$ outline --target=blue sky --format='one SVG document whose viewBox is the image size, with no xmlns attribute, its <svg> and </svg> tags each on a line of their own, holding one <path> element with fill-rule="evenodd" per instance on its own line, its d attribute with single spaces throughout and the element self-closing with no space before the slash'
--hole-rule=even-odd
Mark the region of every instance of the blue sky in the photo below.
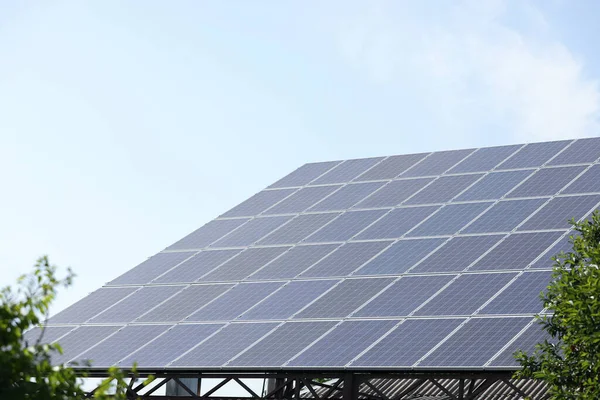
<svg viewBox="0 0 600 400">
<path fill-rule="evenodd" d="M 600 64 L 595 37 L 600 37 L 600 3 L 593 1 L 343 1 L 199 1 L 5 2 L 0 3 L 0 172 L 0 285 L 9 284 L 32 265 L 37 256 L 47 253 L 58 266 L 71 266 L 78 275 L 74 287 L 60 295 L 54 311 L 65 307 L 306 162 L 494 145 L 597 135 L 600 112 L 599 74 Z"/>
</svg>

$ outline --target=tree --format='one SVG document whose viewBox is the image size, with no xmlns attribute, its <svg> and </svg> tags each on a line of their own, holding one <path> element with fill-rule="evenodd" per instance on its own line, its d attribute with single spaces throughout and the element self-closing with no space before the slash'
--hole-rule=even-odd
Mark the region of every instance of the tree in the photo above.
<svg viewBox="0 0 600 400">
<path fill-rule="evenodd" d="M 81 386 L 81 375 L 65 365 L 52 365 L 51 359 L 53 354 L 62 353 L 61 345 L 44 343 L 44 329 L 43 324 L 47 319 L 49 308 L 57 293 L 57 288 L 71 286 L 74 275 L 70 269 L 65 279 L 57 279 L 56 274 L 56 267 L 50 264 L 47 257 L 43 257 L 38 260 L 32 273 L 20 277 L 15 290 L 9 286 L 0 290 L 0 399 L 29 399 L 44 400 L 49 399 L 67 400 L 84 398 L 85 393 Z M 125 399 L 126 387 L 125 383 L 126 373 L 114 368 L 109 371 L 109 376 L 94 394 L 96 399 Z M 26 340 L 24 334 L 28 329 L 42 325 L 41 332 L 33 343 Z"/>
<path fill-rule="evenodd" d="M 557 400 L 600 400 L 600 300 L 600 214 L 596 210 L 589 221 L 578 223 L 571 221 L 577 235 L 571 236 L 572 251 L 554 256 L 553 278 L 545 294 L 540 295 L 549 314 L 536 317 L 550 338 L 537 345 L 534 354 L 528 355 L 519 351 L 516 356 L 523 368 L 515 374 L 519 378 L 532 378 L 544 380 L 548 384 L 550 396 Z"/>
</svg>

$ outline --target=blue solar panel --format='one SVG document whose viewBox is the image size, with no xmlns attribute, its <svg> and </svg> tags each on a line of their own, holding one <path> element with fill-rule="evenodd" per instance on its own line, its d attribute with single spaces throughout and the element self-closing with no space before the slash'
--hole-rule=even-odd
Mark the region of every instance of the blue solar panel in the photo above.
<svg viewBox="0 0 600 400">
<path fill-rule="evenodd" d="M 348 182 L 352 180 L 363 173 L 383 159 L 383 157 L 376 157 L 378 158 L 373 158 L 349 160 L 343 162 L 322 176 L 311 183 L 312 184 L 319 184 L 342 183 Z"/>
<path fill-rule="evenodd" d="M 539 170 L 535 173 L 520 186 L 506 196 L 508 198 L 542 196 L 553 195 L 558 192 L 584 170 L 585 167 L 577 166 L 575 167 L 568 167 L 546 168 Z"/>
<path fill-rule="evenodd" d="M 108 367 L 117 364 L 120 360 L 158 336 L 169 328 L 169 325 L 132 325 L 124 328 L 81 355 L 80 358 L 84 360 L 91 360 L 94 367 Z"/>
<path fill-rule="evenodd" d="M 416 312 L 415 315 L 471 315 L 511 280 L 516 274 L 468 274 L 460 276 L 440 293 Z"/>
<path fill-rule="evenodd" d="M 237 357 L 230 362 L 228 366 L 280 366 L 284 364 L 307 346 L 313 342 L 330 329 L 335 326 L 335 322 L 288 322 L 277 329 L 248 350 Z"/>
<path fill-rule="evenodd" d="M 174 253 L 159 253 L 151 257 L 142 263 L 110 282 L 109 285 L 136 284 L 143 284 L 151 282 L 152 280 L 176 266 L 188 258 L 197 253 L 194 252 L 178 252 Z"/>
<path fill-rule="evenodd" d="M 432 296 L 444 286 L 450 282 L 454 275 L 438 275 L 436 276 L 413 276 L 403 277 L 355 313 L 353 317 L 389 317 L 406 316 L 411 313 L 426 300 Z"/>
<path fill-rule="evenodd" d="M 559 197 L 553 199 L 527 221 L 519 227 L 519 230 L 559 229 L 566 229 L 570 228 L 569 221 L 572 217 L 578 220 L 584 217 L 595 208 L 600 200 L 600 195 L 591 195 L 587 196 Z"/>
<path fill-rule="evenodd" d="M 59 364 L 68 362 L 70 360 L 77 362 L 82 361 L 82 358 L 77 356 L 94 345 L 105 339 L 118 330 L 121 326 L 82 326 L 61 338 L 59 343 L 63 351 L 63 354 L 53 354 L 52 359 L 53 363 Z"/>
<path fill-rule="evenodd" d="M 56 315 L 50 318 L 49 323 L 81 323 L 85 322 L 99 313 L 118 302 L 138 289 L 138 287 L 123 287 L 121 288 L 102 288 L 93 292 L 89 295 Z"/>
<path fill-rule="evenodd" d="M 236 229 L 249 220 L 250 219 L 244 218 L 239 219 L 213 220 L 167 248 L 169 250 L 178 250 L 183 249 L 187 250 L 192 249 L 201 249 L 208 246 L 215 241 Z"/>
<path fill-rule="evenodd" d="M 500 201 L 488 210 L 462 231 L 462 233 L 482 233 L 505 232 L 510 232 L 547 201 L 547 199 L 528 199 L 524 200 Z"/>
<path fill-rule="evenodd" d="M 236 217 L 253 216 L 259 214 L 270 207 L 276 204 L 296 191 L 296 189 L 283 189 L 279 190 L 266 190 L 258 193 L 238 205 L 227 212 L 221 215 L 221 217 Z"/>
<path fill-rule="evenodd" d="M 253 248 L 247 249 L 209 273 L 200 278 L 199 281 L 228 281 L 241 280 L 267 264 L 285 252 L 290 247 L 269 247 L 267 248 Z"/>
<path fill-rule="evenodd" d="M 439 208 L 436 206 L 426 206 L 424 207 L 408 207 L 395 209 L 360 234 L 356 239 L 392 239 L 401 237 L 423 220 L 435 212 Z"/>
<path fill-rule="evenodd" d="M 505 345 L 522 329 L 526 326 L 531 318 L 478 318 L 469 321 L 432 353 L 420 363 L 418 367 L 431 366 L 441 367 L 450 366 L 481 366 L 486 362 Z"/>
<path fill-rule="evenodd" d="M 509 236 L 487 254 L 472 267 L 471 270 L 491 270 L 514 269 L 521 269 L 525 268 L 557 239 L 563 233 L 559 232 L 540 232 L 536 233 L 532 233 L 514 234 Z"/>
<path fill-rule="evenodd" d="M 345 365 L 398 323 L 398 321 L 381 320 L 379 321 L 347 321 L 342 323 L 290 362 L 289 366 L 336 366 L 340 367 Z"/>
<path fill-rule="evenodd" d="M 494 172 L 487 175 L 455 199 L 457 201 L 491 200 L 498 199 L 502 197 L 508 192 L 521 182 L 528 176 L 533 173 L 533 170 L 518 170 L 516 171 Z"/>
<path fill-rule="evenodd" d="M 293 281 L 286 285 L 269 297 L 245 313 L 239 318 L 242 320 L 268 320 L 287 319 L 332 287 L 338 281 L 334 280 L 317 280 L 313 281 Z"/>
<path fill-rule="evenodd" d="M 309 211 L 323 211 L 344 210 L 351 207 L 371 194 L 384 185 L 384 182 L 369 182 L 365 183 L 358 183 L 346 185 L 322 201 L 310 208 Z"/>
<path fill-rule="evenodd" d="M 220 284 L 218 285 L 194 285 L 188 287 L 171 298 L 144 315 L 138 318 L 136 322 L 178 322 L 184 320 L 186 317 L 207 304 L 231 288 L 233 284 Z"/>
<path fill-rule="evenodd" d="M 355 270 L 361 266 L 387 247 L 393 242 L 389 241 L 378 241 L 376 242 L 358 242 L 348 243 L 340 247 L 332 253 L 301 274 L 302 277 L 318 277 L 345 276 L 349 275 Z"/>
<path fill-rule="evenodd" d="M 393 282 L 393 279 L 387 279 L 373 278 L 371 279 L 349 279 L 342 282 L 312 304 L 295 316 L 295 318 L 341 318 L 346 317 L 368 300 L 388 285 Z"/>
<path fill-rule="evenodd" d="M 482 174 L 472 174 L 468 175 L 460 175 L 440 177 L 429 185 L 406 201 L 405 204 L 425 204 L 444 203 L 449 201 L 467 188 L 483 176 Z"/>
<path fill-rule="evenodd" d="M 542 330 L 539 324 L 534 323 L 515 339 L 517 340 L 512 343 L 490 363 L 490 366 L 502 366 L 515 367 L 520 366 L 513 354 L 519 350 L 525 351 L 529 356 L 534 352 L 536 344 L 550 338 L 545 331 Z"/>
<path fill-rule="evenodd" d="M 464 320 L 460 319 L 414 319 L 405 321 L 368 351 L 351 364 L 353 366 L 385 367 L 389 366 L 406 367 L 412 366 L 438 343 L 454 330 Z"/>
<path fill-rule="evenodd" d="M 554 142 L 548 142 L 528 144 L 510 158 L 501 164 L 497 169 L 512 169 L 533 167 L 537 167 L 541 166 L 557 154 L 571 142 L 569 141 L 556 141 Z"/>
<path fill-rule="evenodd" d="M 296 246 L 260 270 L 256 272 L 248 278 L 257 280 L 266 279 L 288 279 L 293 278 L 327 255 L 337 248 L 340 244 L 324 244 L 322 245 L 316 245 Z"/>
<path fill-rule="evenodd" d="M 558 165 L 582 163 L 590 163 L 596 161 L 600 156 L 600 138 L 585 138 L 583 139 L 579 139 L 572 144 L 547 164 L 552 165 Z"/>
<path fill-rule="evenodd" d="M 279 229 L 261 240 L 259 244 L 264 245 L 287 244 L 293 244 L 301 241 L 327 224 L 341 214 L 337 213 L 325 213 L 323 214 L 308 214 L 300 215 Z"/>
<path fill-rule="evenodd" d="M 238 229 L 211 245 L 211 247 L 224 247 L 247 246 L 251 245 L 267 235 L 284 224 L 289 221 L 292 217 L 288 216 L 280 216 L 276 217 L 266 217 L 253 219 Z"/>
<path fill-rule="evenodd" d="M 573 246 L 570 238 L 574 233 L 570 232 L 565 236 L 563 237 L 547 251 L 536 261 L 529 268 L 540 269 L 547 269 L 552 268 L 554 264 L 553 257 L 558 256 L 562 252 L 567 253 L 573 251 Z"/>
<path fill-rule="evenodd" d="M 72 326 L 58 326 L 56 327 L 47 327 L 42 331 L 42 327 L 35 327 L 29 330 L 23 334 L 23 341 L 24 347 L 32 346 L 39 342 L 39 343 L 43 344 L 47 344 L 55 342 L 56 340 L 65 335 L 75 328 Z"/>
<path fill-rule="evenodd" d="M 477 236 L 455 237 L 410 271 L 414 273 L 435 272 L 439 272 L 462 271 L 485 253 L 488 249 L 499 241 L 503 237 L 500 235 L 487 235 L 485 236 Z"/>
<path fill-rule="evenodd" d="M 416 178 L 414 179 L 407 179 L 392 181 L 372 195 L 357 204 L 354 208 L 366 208 L 389 207 L 397 206 L 433 180 L 433 178 Z"/>
<path fill-rule="evenodd" d="M 407 236 L 411 237 L 445 235 L 452 235 L 458 232 L 468 223 L 487 209 L 492 203 L 484 202 L 486 203 L 451 204 L 444 207 L 438 212 L 410 232 Z"/>
<path fill-rule="evenodd" d="M 242 250 L 211 250 L 201 252 L 153 281 L 155 283 L 167 283 L 194 282 L 204 275 L 220 265 L 240 252 Z"/>
<path fill-rule="evenodd" d="M 441 151 L 433 153 L 400 175 L 402 177 L 432 176 L 439 175 L 443 173 L 465 158 L 467 156 L 475 150 L 469 149 L 467 150 Z"/>
<path fill-rule="evenodd" d="M 330 162 L 325 162 L 305 164 L 283 178 L 271 185 L 270 188 L 293 187 L 306 185 L 340 163 L 342 161 L 334 161 Z"/>
<path fill-rule="evenodd" d="M 566 188 L 564 189 L 563 193 L 569 194 L 590 193 L 596 193 L 600 192 L 600 164 L 594 165 L 581 176 L 578 178 Z"/>
<path fill-rule="evenodd" d="M 326 226 L 312 235 L 308 237 L 305 241 L 310 243 L 344 241 L 351 239 L 357 234 L 385 214 L 388 210 L 367 210 L 365 211 L 354 211 L 346 212 Z"/>
<path fill-rule="evenodd" d="M 342 185 L 331 185 L 327 186 L 305 187 L 264 212 L 265 215 L 299 213 L 304 211 L 339 189 Z"/>
<path fill-rule="evenodd" d="M 425 239 L 401 240 L 395 243 L 389 248 L 354 273 L 354 275 L 395 275 L 404 273 L 415 264 L 442 244 L 446 239 L 436 238 L 434 239 Z"/>
<path fill-rule="evenodd" d="M 147 367 L 158 367 L 166 365 L 190 349 L 216 332 L 223 324 L 190 324 L 175 326 L 170 329 L 135 352 L 119 363 L 120 367 L 129 367 L 136 363 L 138 367 L 142 368 Z"/>
<path fill-rule="evenodd" d="M 543 308 L 543 304 L 540 298 L 540 293 L 545 290 L 550 283 L 551 279 L 551 272 L 525 272 L 520 276 L 507 288 L 481 310 L 480 314 L 531 314 L 540 313 Z"/>
<path fill-rule="evenodd" d="M 235 319 L 263 299 L 283 285 L 283 282 L 271 282 L 267 283 L 245 283 L 237 285 L 187 318 L 187 321 L 222 321 Z"/>
<path fill-rule="evenodd" d="M 355 179 L 356 181 L 379 180 L 391 179 L 396 177 L 426 156 L 425 152 L 420 154 L 415 154 L 392 156 L 387 158 Z"/>
<path fill-rule="evenodd" d="M 192 367 L 217 366 L 221 366 L 268 333 L 277 326 L 277 323 L 233 323 L 228 325 L 216 334 L 192 349 L 187 353 L 176 360 L 171 365 L 179 367 L 187 366 Z"/>
<path fill-rule="evenodd" d="M 481 172 L 491 170 L 521 147 L 521 145 L 511 145 L 509 146 L 502 146 L 498 147 L 482 148 L 473 153 L 467 158 L 451 169 L 448 173 L 458 173 Z"/>
<path fill-rule="evenodd" d="M 141 289 L 119 302 L 117 306 L 109 308 L 90 320 L 90 322 L 97 323 L 126 323 L 131 322 L 149 310 L 173 295 L 182 290 L 185 286 L 149 286 Z"/>
</svg>

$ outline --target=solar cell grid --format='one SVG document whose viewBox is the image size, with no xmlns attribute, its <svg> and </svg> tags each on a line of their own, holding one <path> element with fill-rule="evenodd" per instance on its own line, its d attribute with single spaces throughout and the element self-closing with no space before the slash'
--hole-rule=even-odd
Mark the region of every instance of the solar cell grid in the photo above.
<svg viewBox="0 0 600 400">
<path fill-rule="evenodd" d="M 229 234 L 211 245 L 211 247 L 225 247 L 248 246 L 256 242 L 265 236 L 289 221 L 293 217 L 289 216 L 276 216 L 272 217 L 265 217 L 255 218 L 251 220 L 246 224 L 235 231 Z"/>
<path fill-rule="evenodd" d="M 474 236 L 456 237 L 449 241 L 430 256 L 425 259 L 410 271 L 412 273 L 462 271 L 485 253 L 489 248 L 497 243 L 503 237 L 500 235 L 488 235 L 484 236 Z"/>
<path fill-rule="evenodd" d="M 277 188 L 286 187 L 303 186 L 309 183 L 340 163 L 342 161 L 332 161 L 330 162 L 310 163 L 302 166 L 270 186 L 270 188 Z"/>
<path fill-rule="evenodd" d="M 378 157 L 376 158 L 372 158 L 348 160 L 343 162 L 322 176 L 311 183 L 312 184 L 319 184 L 342 183 L 349 182 L 372 167 L 384 158 L 382 157 Z"/>
<path fill-rule="evenodd" d="M 191 249 L 201 249 L 205 247 L 239 227 L 250 219 L 245 218 L 239 219 L 213 220 L 167 248 L 168 250 Z"/>
<path fill-rule="evenodd" d="M 287 244 L 294 244 L 301 241 L 327 224 L 340 215 L 340 213 L 324 213 L 322 214 L 309 214 L 299 215 L 276 231 L 262 239 L 259 244 L 264 245 Z"/>
<path fill-rule="evenodd" d="M 391 275 L 402 274 L 442 244 L 446 240 L 441 238 L 425 239 L 401 240 L 395 243 L 388 249 L 387 249 L 354 273 L 354 275 Z"/>
<path fill-rule="evenodd" d="M 294 318 L 341 318 L 346 317 L 368 300 L 391 283 L 393 279 L 370 278 L 372 279 L 348 279 L 336 286 L 309 306 L 296 315 Z"/>
<path fill-rule="evenodd" d="M 295 281 L 291 282 L 242 315 L 240 320 L 259 320 L 286 319 L 290 317 L 333 286 L 338 281 L 334 280 L 316 280 L 314 281 Z"/>
<path fill-rule="evenodd" d="M 480 314 L 529 314 L 540 313 L 543 308 L 543 304 L 540 298 L 540 293 L 545 290 L 550 283 L 551 279 L 551 272 L 525 272 L 513 282 L 493 300 L 480 311 Z"/>
<path fill-rule="evenodd" d="M 242 250 L 212 250 L 210 251 L 203 251 L 199 253 L 153 281 L 155 283 L 170 283 L 195 282 L 202 276 L 226 261 L 240 252 Z"/>
<path fill-rule="evenodd" d="M 512 169 L 534 167 L 540 167 L 550 159 L 555 156 L 565 147 L 571 142 L 569 141 L 555 141 L 553 142 L 534 143 L 528 144 L 496 168 L 499 169 Z"/>
<path fill-rule="evenodd" d="M 467 149 L 465 150 L 441 151 L 430 154 L 429 156 L 400 175 L 402 177 L 434 176 L 439 175 L 443 173 L 465 158 L 467 156 L 475 150 L 473 149 Z"/>
<path fill-rule="evenodd" d="M 251 248 L 247 249 L 206 275 L 205 275 L 198 280 L 202 282 L 217 281 L 230 281 L 241 280 L 245 278 L 282 254 L 290 248 L 288 247 L 268 247 L 264 248 Z"/>
<path fill-rule="evenodd" d="M 554 264 L 553 257 L 558 256 L 562 252 L 566 253 L 572 251 L 573 249 L 572 243 L 570 241 L 570 237 L 574 233 L 570 232 L 565 236 L 563 237 L 547 251 L 536 261 L 529 268 L 536 269 L 542 269 L 551 268 Z"/>
<path fill-rule="evenodd" d="M 346 321 L 339 325 L 333 330 L 319 340 L 289 363 L 290 366 L 344 366 L 398 323 L 397 321 L 382 320 L 380 321 Z"/>
<path fill-rule="evenodd" d="M 306 269 L 337 248 L 340 244 L 323 244 L 321 245 L 316 245 L 296 246 L 260 270 L 257 271 L 248 278 L 253 280 L 268 279 L 290 279 L 296 276 Z"/>
<path fill-rule="evenodd" d="M 172 366 L 220 366 L 225 364 L 231 359 L 276 327 L 278 323 L 232 323 L 223 328 L 223 329 L 173 362 Z"/>
<path fill-rule="evenodd" d="M 383 339 L 352 363 L 351 365 L 357 367 L 361 366 L 382 367 L 390 366 L 405 367 L 410 367 L 426 354 L 430 349 L 442 340 L 464 321 L 461 319 L 410 319 L 405 321 Z"/>
<path fill-rule="evenodd" d="M 97 323 L 124 323 L 131 322 L 141 315 L 184 288 L 184 286 L 151 286 L 144 287 L 123 300 L 116 306 L 107 309 L 90 320 L 90 322 Z"/>
<path fill-rule="evenodd" d="M 548 163 L 550 165 L 558 165 L 582 163 L 590 163 L 596 161 L 600 156 L 600 138 L 583 138 L 577 140 L 566 149 Z"/>
<path fill-rule="evenodd" d="M 440 177 L 429 185 L 407 200 L 404 204 L 427 204 L 444 203 L 449 201 L 474 183 L 484 175 L 481 174 L 472 174 L 468 175 L 457 175 Z"/>
<path fill-rule="evenodd" d="M 75 328 L 72 326 L 63 326 L 61 327 L 46 327 L 42 333 L 42 328 L 36 327 L 25 332 L 23 336 L 24 342 L 25 347 L 35 345 L 38 341 L 42 344 L 47 343 L 47 344 L 52 343 L 58 339 L 69 332 Z"/>
<path fill-rule="evenodd" d="M 195 252 L 177 252 L 175 253 L 159 253 L 151 257 L 137 266 L 110 282 L 109 285 L 138 284 L 143 284 L 148 283 L 163 273 L 174 267 L 195 254 Z"/>
<path fill-rule="evenodd" d="M 120 362 L 118 366 L 132 366 L 135 362 L 140 368 L 149 367 L 157 367 L 166 365 L 190 349 L 216 332 L 223 324 L 191 324 L 189 325 L 181 325 L 175 326 L 153 340 L 146 346 L 139 349 Z"/>
<path fill-rule="evenodd" d="M 540 199 L 532 199 L 505 201 L 501 201 L 497 203 L 474 221 L 461 232 L 463 233 L 483 233 L 510 232 L 515 228 L 530 215 L 547 201 L 547 197 Z"/>
<path fill-rule="evenodd" d="M 471 267 L 471 270 L 491 270 L 514 269 L 524 269 L 537 257 L 553 243 L 563 232 L 539 232 L 537 233 L 527 233 L 510 235 L 484 257 Z"/>
<path fill-rule="evenodd" d="M 364 211 L 351 211 L 344 213 L 327 225 L 307 238 L 305 242 L 309 243 L 326 242 L 345 241 L 351 239 L 358 233 L 385 214 L 388 210 L 366 210 Z"/>
<path fill-rule="evenodd" d="M 522 184 L 506 196 L 508 198 L 525 197 L 542 196 L 552 195 L 558 192 L 584 170 L 585 167 L 579 166 L 574 167 L 568 167 L 546 168 L 537 171 Z"/>
<path fill-rule="evenodd" d="M 521 182 L 528 176 L 534 172 L 534 170 L 517 170 L 515 171 L 493 172 L 485 176 L 471 187 L 457 197 L 455 201 L 492 200 L 501 198 L 508 192 Z"/>
<path fill-rule="evenodd" d="M 490 363 L 491 366 L 508 366 L 515 367 L 520 365 L 514 356 L 514 353 L 519 350 L 523 350 L 528 354 L 532 354 L 535 349 L 535 345 L 549 338 L 545 331 L 542 330 L 539 324 L 534 323 L 533 325 L 528 328 L 512 343 Z"/>
<path fill-rule="evenodd" d="M 421 308 L 413 314 L 422 316 L 431 315 L 471 315 L 511 280 L 515 277 L 515 274 L 470 274 L 460 276 L 442 291 Z"/>
<path fill-rule="evenodd" d="M 467 158 L 451 169 L 448 173 L 457 173 L 480 172 L 491 170 L 521 147 L 521 145 L 511 145 L 509 146 L 505 146 L 485 148 L 481 148 L 474 152 Z"/>
<path fill-rule="evenodd" d="M 171 298 L 137 319 L 137 322 L 177 322 L 182 321 L 186 317 L 230 289 L 234 285 L 228 284 L 222 284 L 218 285 L 194 285 L 188 287 Z"/>
<path fill-rule="evenodd" d="M 384 182 L 368 182 L 362 183 L 348 184 L 320 202 L 311 207 L 308 211 L 331 211 L 348 209 L 374 192 L 385 184 Z"/>
<path fill-rule="evenodd" d="M 484 202 L 486 203 L 476 203 L 454 204 L 446 205 L 428 219 L 407 234 L 407 237 L 432 236 L 441 235 L 452 235 L 460 231 L 465 225 L 487 209 L 492 203 Z"/>
<path fill-rule="evenodd" d="M 63 351 L 63 354 L 54 354 L 52 358 L 53 363 L 59 364 L 68 362 L 70 360 L 77 362 L 83 360 L 83 358 L 77 356 L 99 342 L 117 331 L 121 326 L 82 326 L 60 339 L 60 345 Z"/>
<path fill-rule="evenodd" d="M 188 321 L 224 321 L 236 319 L 240 315 L 283 285 L 283 282 L 271 282 L 267 283 L 244 283 L 236 286 L 221 296 L 197 311 L 186 319 Z"/>
<path fill-rule="evenodd" d="M 138 289 L 138 287 L 127 287 L 125 288 L 102 288 L 95 291 L 86 297 L 50 318 L 48 322 L 52 324 L 59 323 L 83 323 L 102 311 L 118 302 Z"/>
<path fill-rule="evenodd" d="M 419 363 L 419 367 L 432 366 L 438 367 L 451 366 L 481 366 L 505 345 L 522 329 L 529 323 L 530 318 L 479 318 L 470 320 L 439 347 Z"/>
<path fill-rule="evenodd" d="M 348 243 L 340 247 L 306 271 L 301 274 L 302 277 L 318 277 L 345 276 L 349 275 L 355 270 L 368 261 L 392 243 L 391 241 L 378 241 L 374 242 L 358 242 Z"/>
<path fill-rule="evenodd" d="M 433 178 L 417 178 L 413 179 L 408 179 L 398 180 L 390 182 L 379 190 L 355 205 L 354 208 L 366 208 L 389 207 L 397 206 L 433 180 Z"/>
<path fill-rule="evenodd" d="M 568 221 L 572 218 L 579 220 L 588 214 L 597 205 L 600 200 L 600 195 L 590 195 L 588 196 L 556 197 L 549 202 L 540 210 L 522 225 L 518 228 L 521 230 L 560 229 L 568 229 L 570 226 Z"/>
<path fill-rule="evenodd" d="M 261 191 L 233 208 L 220 216 L 222 217 L 240 217 L 257 215 L 290 195 L 296 191 L 296 189 L 282 189 L 280 190 L 271 190 Z"/>
<path fill-rule="evenodd" d="M 423 220 L 435 212 L 440 207 L 436 206 L 426 206 L 422 207 L 413 207 L 399 208 L 395 209 L 357 236 L 357 239 L 393 239 L 401 237 Z"/>
<path fill-rule="evenodd" d="M 390 317 L 407 316 L 411 313 L 426 300 L 432 296 L 455 277 L 454 275 L 440 275 L 436 276 L 427 276 L 405 277 L 402 278 L 373 299 L 353 315 L 355 317 Z"/>
<path fill-rule="evenodd" d="M 340 188 L 342 185 L 331 185 L 327 186 L 304 187 L 279 203 L 264 212 L 263 215 L 282 214 L 299 213 L 304 211 L 313 205 L 320 201 Z"/>
<path fill-rule="evenodd" d="M 594 165 L 581 176 L 563 190 L 563 193 L 568 194 L 591 193 L 596 193 L 600 192 L 600 164 Z"/>
<path fill-rule="evenodd" d="M 392 179 L 396 177 L 426 156 L 425 152 L 420 154 L 413 154 L 393 156 L 387 158 L 355 179 L 357 181 L 377 180 L 384 179 Z"/>
<path fill-rule="evenodd" d="M 288 322 L 278 328 L 242 354 L 231 361 L 228 366 L 280 366 L 284 364 L 299 352 L 334 326 L 336 322 Z"/>
</svg>

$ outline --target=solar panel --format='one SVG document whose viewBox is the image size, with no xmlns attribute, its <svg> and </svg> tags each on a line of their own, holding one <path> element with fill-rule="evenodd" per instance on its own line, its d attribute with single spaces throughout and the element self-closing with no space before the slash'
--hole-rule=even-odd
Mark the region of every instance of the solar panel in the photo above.
<svg viewBox="0 0 600 400">
<path fill-rule="evenodd" d="M 566 253 L 573 250 L 573 246 L 570 237 L 574 234 L 571 232 L 569 232 L 545 252 L 538 260 L 531 264 L 530 268 L 535 269 L 544 269 L 551 268 L 554 264 L 553 257 L 558 256 L 562 252 Z"/>
<path fill-rule="evenodd" d="M 517 337 L 515 341 L 509 345 L 509 346 L 493 359 L 489 365 L 494 366 L 506 366 L 515 367 L 519 365 L 513 354 L 519 350 L 524 351 L 531 355 L 535 349 L 535 345 L 549 338 L 545 331 L 542 330 L 539 324 L 534 323 Z"/>
<path fill-rule="evenodd" d="M 25 347 L 34 345 L 39 342 L 41 344 L 48 344 L 54 342 L 74 329 L 72 326 L 64 326 L 60 327 L 46 327 L 43 329 L 40 327 L 35 327 L 25 332 L 23 336 L 24 342 Z"/>
<path fill-rule="evenodd" d="M 570 228 L 568 218 L 584 219 L 600 202 L 600 139 L 575 140 L 306 164 L 68 308 L 48 321 L 46 341 L 57 340 L 66 349 L 63 356 L 54 355 L 53 362 L 94 360 L 93 368 L 103 369 L 112 364 L 127 366 L 136 361 L 149 370 L 168 371 L 172 369 L 240 371 L 326 369 L 472 369 L 514 367 L 509 352 L 519 343 L 532 344 L 536 335 L 525 329 L 542 306 L 538 296 L 550 280 L 551 255 L 571 247 L 564 238 Z M 39 328 L 26 333 L 28 340 L 40 332 Z"/>
</svg>

